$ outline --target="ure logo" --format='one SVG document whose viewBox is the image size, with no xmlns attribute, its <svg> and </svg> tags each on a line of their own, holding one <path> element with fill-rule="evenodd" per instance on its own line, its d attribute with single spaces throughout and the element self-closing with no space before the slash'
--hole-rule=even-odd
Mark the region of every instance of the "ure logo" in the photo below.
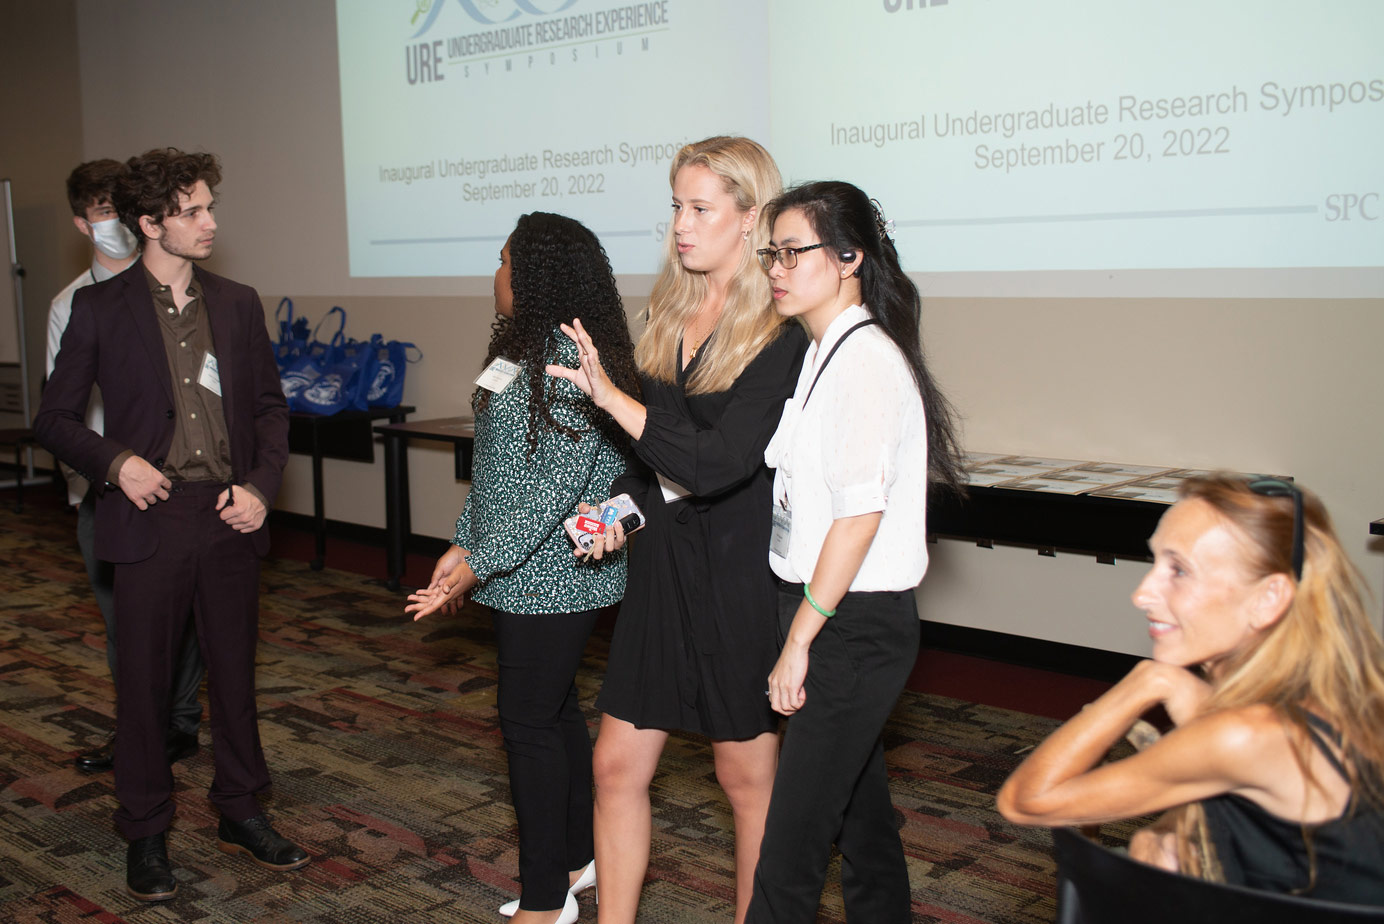
<svg viewBox="0 0 1384 924">
<path fill-rule="evenodd" d="M 478 25 L 495 25 L 513 21 L 525 15 L 548 16 L 567 10 L 576 4 L 579 0 L 456 0 L 456 4 Z M 421 24 L 411 38 L 422 36 L 432 28 L 444 7 L 448 5 L 447 0 L 416 0 L 409 25 Z"/>
<path fill-rule="evenodd" d="M 943 6 L 948 4 L 948 0 L 912 0 L 883 0 L 883 5 L 886 12 L 895 13 L 903 9 L 908 10 L 923 9 L 929 6 Z"/>
</svg>

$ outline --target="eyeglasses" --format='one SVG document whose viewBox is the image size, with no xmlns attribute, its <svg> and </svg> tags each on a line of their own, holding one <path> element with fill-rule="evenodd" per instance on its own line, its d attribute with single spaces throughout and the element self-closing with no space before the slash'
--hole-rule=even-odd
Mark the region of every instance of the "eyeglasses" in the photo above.
<svg viewBox="0 0 1384 924">
<path fill-rule="evenodd" d="M 796 267 L 798 260 L 798 254 L 827 246 L 824 241 L 814 244 L 801 247 L 764 248 L 756 251 L 763 269 L 767 272 L 771 270 L 776 260 L 786 269 L 792 269 Z"/>
<path fill-rule="evenodd" d="M 1294 519 L 1293 524 L 1291 561 L 1295 579 L 1301 581 L 1305 554 L 1302 492 L 1295 484 L 1281 479 L 1269 478 L 1259 478 L 1249 481 L 1248 486 L 1253 493 L 1263 496 L 1292 498 Z"/>
</svg>

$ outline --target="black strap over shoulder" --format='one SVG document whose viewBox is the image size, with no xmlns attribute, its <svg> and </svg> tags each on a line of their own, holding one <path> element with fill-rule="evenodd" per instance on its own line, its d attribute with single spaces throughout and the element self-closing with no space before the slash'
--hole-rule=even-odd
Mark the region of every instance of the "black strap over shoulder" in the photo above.
<svg viewBox="0 0 1384 924">
<path fill-rule="evenodd" d="M 803 403 L 803 408 L 805 408 L 818 381 L 838 349 L 854 332 L 864 327 L 879 324 L 875 318 L 869 318 L 854 325 L 845 332 L 831 348 L 815 376 Z"/>
<path fill-rule="evenodd" d="M 1327 743 L 1328 740 L 1344 750 L 1344 742 L 1340 732 L 1319 716 L 1307 710 L 1305 715 L 1309 736 L 1321 754 L 1343 779 L 1349 782 L 1349 777 L 1346 768 Z"/>
</svg>

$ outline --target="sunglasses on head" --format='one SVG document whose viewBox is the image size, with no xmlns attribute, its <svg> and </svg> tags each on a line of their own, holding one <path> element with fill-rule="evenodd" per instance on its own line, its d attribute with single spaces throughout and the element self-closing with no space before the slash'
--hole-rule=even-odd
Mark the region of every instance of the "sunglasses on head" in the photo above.
<svg viewBox="0 0 1384 924">
<path fill-rule="evenodd" d="M 1305 553 L 1304 544 L 1303 503 L 1301 490 L 1293 483 L 1282 479 L 1272 478 L 1257 478 L 1249 481 L 1248 488 L 1257 495 L 1273 497 L 1291 497 L 1293 501 L 1293 524 L 1291 561 L 1295 579 L 1301 581 Z"/>
</svg>

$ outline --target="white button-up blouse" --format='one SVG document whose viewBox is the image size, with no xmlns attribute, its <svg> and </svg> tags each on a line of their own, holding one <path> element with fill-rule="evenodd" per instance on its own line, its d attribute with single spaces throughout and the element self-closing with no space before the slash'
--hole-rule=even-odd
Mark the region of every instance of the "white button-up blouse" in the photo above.
<svg viewBox="0 0 1384 924">
<path fill-rule="evenodd" d="M 782 580 L 810 583 L 825 536 L 834 519 L 883 511 L 880 527 L 849 590 L 854 591 L 902 591 L 919 585 L 929 563 L 926 542 L 927 446 L 924 407 L 904 356 L 878 325 L 857 329 L 837 350 L 804 407 L 803 403 L 824 360 L 848 329 L 871 316 L 863 306 L 851 306 L 833 321 L 819 343 L 808 348 L 793 397 L 786 402 L 781 421 L 765 452 L 766 464 L 775 469 L 774 500 L 792 516 L 787 557 L 770 552 L 770 566 Z"/>
</svg>

